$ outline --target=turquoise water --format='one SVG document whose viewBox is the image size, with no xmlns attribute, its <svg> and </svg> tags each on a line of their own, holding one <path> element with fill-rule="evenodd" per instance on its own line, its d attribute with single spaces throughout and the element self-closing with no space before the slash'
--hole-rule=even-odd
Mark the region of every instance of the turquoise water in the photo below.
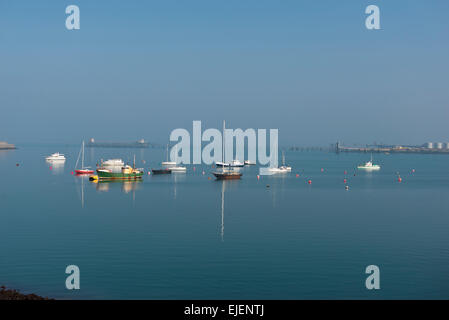
<svg viewBox="0 0 449 320">
<path fill-rule="evenodd" d="M 354 167 L 370 157 L 365 154 L 344 154 L 301 152 L 287 152 L 286 157 L 294 172 L 288 175 L 256 178 L 257 167 L 244 168 L 242 180 L 222 182 L 209 179 L 211 168 L 188 166 L 188 173 L 165 176 L 145 176 L 141 183 L 115 183 L 95 184 L 71 174 L 79 149 L 75 147 L 54 147 L 24 147 L 17 150 L 0 152 L 0 284 L 20 290 L 58 298 L 170 299 L 332 299 L 449 298 L 449 157 L 442 155 L 375 155 L 375 160 L 382 165 L 382 171 L 370 173 L 355 172 Z M 121 157 L 130 161 L 135 152 L 139 164 L 154 167 L 164 159 L 164 150 L 86 149 L 86 161 L 93 166 L 101 158 Z M 79 266 L 81 273 L 81 290 L 70 291 L 65 288 L 65 267 L 72 264 Z M 366 290 L 365 285 L 365 267 L 372 264 L 379 265 L 381 290 Z M 57 151 L 65 153 L 68 159 L 63 168 L 49 167 L 43 157 Z M 350 190 L 345 190 L 343 180 L 346 176 Z M 397 171 L 404 181 L 397 182 Z"/>
</svg>

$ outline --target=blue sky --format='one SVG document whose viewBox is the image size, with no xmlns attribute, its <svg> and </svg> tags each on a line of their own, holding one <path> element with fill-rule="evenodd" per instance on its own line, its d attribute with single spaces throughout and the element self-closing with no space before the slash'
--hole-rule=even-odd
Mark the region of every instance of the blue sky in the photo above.
<svg viewBox="0 0 449 320">
<path fill-rule="evenodd" d="M 279 128 L 280 144 L 327 145 L 338 140 L 348 143 L 369 143 L 374 142 L 414 144 L 429 141 L 449 141 L 449 62 L 449 1 L 363 0 L 269 1 L 265 0 L 103 1 L 44 1 L 0 0 L 0 138 L 15 143 L 37 142 L 76 143 L 85 138 L 95 137 L 99 140 L 134 140 L 142 137 L 150 141 L 165 142 L 173 128 L 191 128 L 193 120 L 202 120 L 203 126 L 220 128 L 224 118 L 230 128 Z M 379 5 L 381 12 L 381 30 L 371 32 L 365 28 L 365 7 L 371 4 Z M 81 12 L 81 30 L 69 31 L 65 28 L 65 6 L 77 4 Z"/>
</svg>

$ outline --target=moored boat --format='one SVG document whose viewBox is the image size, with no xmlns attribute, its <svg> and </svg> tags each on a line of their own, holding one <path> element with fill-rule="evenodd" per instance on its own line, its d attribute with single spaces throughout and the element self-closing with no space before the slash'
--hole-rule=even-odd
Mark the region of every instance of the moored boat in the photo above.
<svg viewBox="0 0 449 320">
<path fill-rule="evenodd" d="M 366 162 L 365 164 L 357 166 L 358 170 L 359 169 L 371 171 L 376 170 L 380 170 L 380 165 L 374 164 L 373 163 L 373 159 L 371 154 L 371 160 Z"/>
<path fill-rule="evenodd" d="M 76 175 L 80 175 L 93 174 L 95 171 L 89 167 L 85 167 L 84 164 L 84 145 L 85 147 L 84 140 L 83 140 L 81 149 L 76 162 L 75 167 L 75 171 Z M 79 160 L 81 156 L 81 168 L 77 169 Z"/>
<path fill-rule="evenodd" d="M 46 158 L 47 161 L 52 162 L 64 162 L 66 159 L 64 155 L 59 153 L 53 153 L 53 154 L 47 157 Z"/>
<path fill-rule="evenodd" d="M 171 174 L 172 172 L 171 168 L 165 168 L 161 169 L 151 169 L 152 173 L 156 175 L 163 174 Z"/>
<path fill-rule="evenodd" d="M 216 171 L 212 173 L 217 179 L 218 180 L 231 180 L 240 179 L 242 175 L 240 172 L 231 170 L 225 170 L 221 171 Z"/>
</svg>

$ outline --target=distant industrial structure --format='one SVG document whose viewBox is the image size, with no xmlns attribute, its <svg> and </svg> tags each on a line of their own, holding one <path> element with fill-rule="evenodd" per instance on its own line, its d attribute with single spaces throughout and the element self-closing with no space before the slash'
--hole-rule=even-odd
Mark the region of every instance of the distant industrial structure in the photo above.
<svg viewBox="0 0 449 320">
<path fill-rule="evenodd" d="M 15 145 L 11 144 L 6 143 L 8 142 L 0 141 L 0 150 L 5 150 L 16 149 Z"/>
<path fill-rule="evenodd" d="M 353 147 L 343 146 L 339 141 L 334 145 L 330 147 L 335 150 L 336 153 L 343 152 L 352 152 L 375 153 L 428 153 L 449 154 L 449 143 L 437 142 L 428 142 L 422 145 L 417 146 L 409 145 L 369 145 L 362 147 Z"/>
</svg>

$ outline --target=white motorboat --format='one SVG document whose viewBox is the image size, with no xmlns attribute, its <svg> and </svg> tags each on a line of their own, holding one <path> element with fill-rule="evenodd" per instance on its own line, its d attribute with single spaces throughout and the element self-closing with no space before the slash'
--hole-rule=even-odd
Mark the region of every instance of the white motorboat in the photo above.
<svg viewBox="0 0 449 320">
<path fill-rule="evenodd" d="M 256 165 L 256 162 L 249 160 L 245 160 L 244 163 L 244 165 Z"/>
<path fill-rule="evenodd" d="M 52 162 L 65 162 L 66 160 L 65 156 L 63 154 L 57 153 L 55 153 L 51 155 L 47 157 L 46 156 L 46 160 Z"/>
<path fill-rule="evenodd" d="M 365 164 L 357 166 L 358 169 L 367 170 L 380 170 L 381 167 L 378 165 L 373 163 L 372 154 L 371 156 L 371 160 L 366 162 Z"/>
<path fill-rule="evenodd" d="M 221 162 L 217 162 L 214 164 L 218 167 L 244 167 L 245 164 L 238 160 L 233 160 L 229 163 Z"/>
<path fill-rule="evenodd" d="M 218 167 L 229 167 L 230 165 L 229 163 L 221 162 L 215 162 L 215 165 Z"/>
</svg>

